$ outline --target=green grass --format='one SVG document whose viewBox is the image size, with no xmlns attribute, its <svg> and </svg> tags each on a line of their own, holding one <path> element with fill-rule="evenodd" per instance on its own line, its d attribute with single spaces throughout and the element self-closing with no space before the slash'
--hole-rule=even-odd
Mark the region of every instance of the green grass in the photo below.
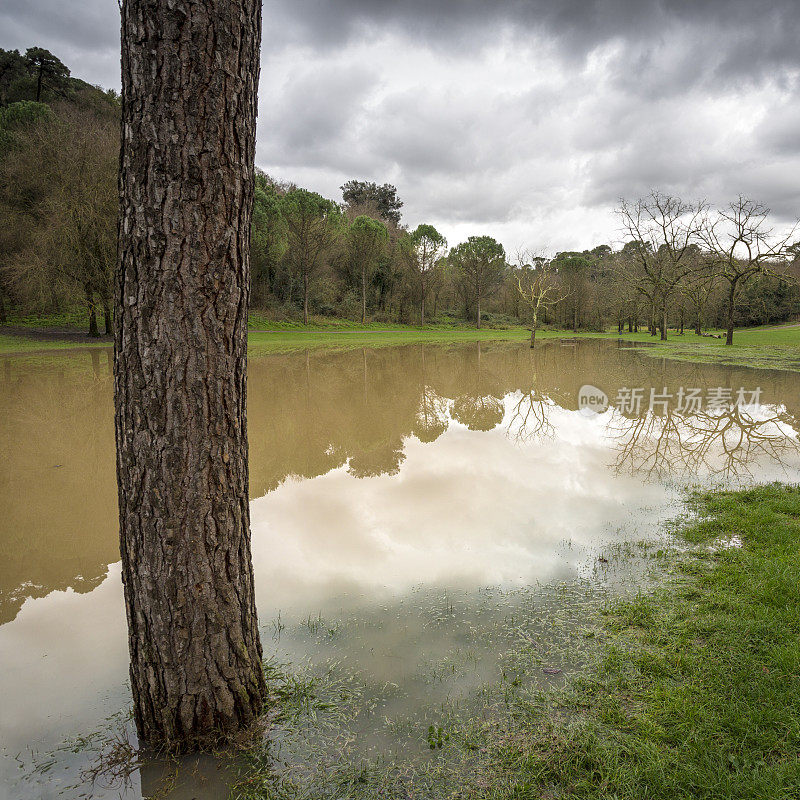
<svg viewBox="0 0 800 800">
<path fill-rule="evenodd" d="M 431 342 L 465 342 L 483 340 L 524 340 L 531 334 L 523 329 L 495 329 L 487 328 L 479 330 L 472 328 L 411 328 L 401 329 L 396 327 L 382 332 L 377 329 L 370 330 L 308 331 L 270 333 L 250 331 L 248 335 L 248 341 L 251 351 L 260 352 L 272 350 L 287 350 L 321 346 L 341 348 L 364 347 L 372 347 Z"/>
<path fill-rule="evenodd" d="M 294 798 L 390 798 L 502 800 L 608 800 L 614 798 L 658 800 L 787 800 L 800 794 L 800 487 L 770 485 L 744 491 L 701 493 L 691 499 L 694 514 L 675 533 L 675 544 L 650 555 L 662 565 L 659 588 L 630 593 L 594 612 L 589 602 L 576 635 L 597 643 L 561 690 L 511 681 L 485 687 L 485 709 L 470 717 L 442 715 L 445 735 L 432 725 L 426 738 L 437 754 L 404 767 L 386 757 L 352 759 L 323 748 L 306 764 L 292 764 L 284 778 L 276 777 L 269 744 L 255 748 L 232 797 L 250 800 Z M 316 730 L 333 708 L 328 741 L 351 740 L 335 727 L 359 715 L 360 699 L 355 687 L 293 679 L 267 670 L 275 699 L 275 720 L 296 720 L 301 727 Z M 540 673 L 539 646 L 503 656 L 505 664 L 528 660 L 531 672 Z M 315 773 L 307 784 L 299 776 L 308 769 Z M 735 535 L 738 546 L 728 546 Z"/>
<path fill-rule="evenodd" d="M 543 711 L 539 703 L 521 703 L 513 730 L 490 742 L 483 779 L 491 788 L 482 798 L 651 798 L 655 800 L 683 798 L 729 798 L 777 799 L 800 797 L 800 488 L 772 486 L 745 491 L 702 494 L 693 500 L 702 517 L 681 532 L 686 540 L 702 543 L 739 536 L 743 546 L 717 549 L 677 558 L 676 577 L 658 591 L 615 605 L 608 614 L 607 626 L 613 634 L 595 664 Z"/>
<path fill-rule="evenodd" d="M 85 307 L 80 306 L 54 313 L 21 314 L 17 312 L 9 312 L 7 324 L 20 327 L 41 328 L 73 328 L 78 331 L 88 331 L 89 316 Z M 102 327 L 102 311 L 98 309 L 98 324 Z"/>
<path fill-rule="evenodd" d="M 724 338 L 699 337 L 688 331 L 682 335 L 669 331 L 667 342 L 662 342 L 656 337 L 652 337 L 645 333 L 619 335 L 615 332 L 603 334 L 578 334 L 611 338 L 620 338 L 627 341 L 647 343 L 654 346 L 642 350 L 649 356 L 704 363 L 711 363 L 800 371 L 800 327 L 780 326 L 736 329 L 732 346 L 725 346 Z M 711 331 L 717 334 L 721 331 Z"/>
<path fill-rule="evenodd" d="M 371 322 L 364 326 L 352 320 L 313 317 L 308 327 L 295 320 L 275 320 L 255 310 L 249 317 L 249 345 L 256 352 L 327 346 L 344 348 L 438 341 L 451 342 L 486 340 L 503 340 L 522 341 L 530 335 L 525 326 L 512 326 L 501 320 L 486 324 L 480 331 L 466 323 L 440 318 L 424 328 L 388 323 Z M 645 355 L 687 361 L 800 371 L 800 327 L 760 327 L 736 330 L 733 346 L 725 346 L 724 339 L 697 336 L 689 331 L 682 335 L 670 330 L 668 341 L 664 342 L 645 333 L 619 335 L 614 331 L 602 333 L 573 333 L 569 331 L 539 330 L 537 340 L 565 337 L 592 337 L 615 338 L 652 345 L 642 350 Z M 79 308 L 55 315 L 14 316 L 8 323 L 24 328 L 61 328 L 83 332 L 89 326 L 85 309 Z M 0 353 L 52 349 L 87 345 L 65 340 L 33 340 L 21 335 L 0 334 Z"/>
<path fill-rule="evenodd" d="M 87 343 L 75 342 L 67 340 L 43 340 L 31 338 L 24 336 L 11 335 L 0 333 L 0 355 L 9 354 L 27 353 L 37 351 L 73 349 L 77 347 L 110 347 L 109 340 Z"/>
<path fill-rule="evenodd" d="M 252 309 L 248 318 L 248 327 L 252 330 L 260 330 L 276 332 L 341 331 L 378 331 L 423 330 L 420 325 L 370 321 L 363 325 L 358 320 L 312 315 L 308 325 L 304 325 L 300 319 L 276 319 L 267 313 Z M 463 330 L 474 329 L 474 323 L 444 315 L 427 321 L 424 330 Z M 524 330 L 523 326 L 510 322 L 507 317 L 492 316 L 489 321 L 483 320 L 482 327 L 490 329 L 511 330 Z"/>
</svg>

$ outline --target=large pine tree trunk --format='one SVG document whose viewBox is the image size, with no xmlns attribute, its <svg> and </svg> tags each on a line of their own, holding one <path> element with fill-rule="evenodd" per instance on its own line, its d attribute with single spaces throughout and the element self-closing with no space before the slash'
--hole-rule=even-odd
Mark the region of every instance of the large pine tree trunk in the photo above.
<svg viewBox="0 0 800 800">
<path fill-rule="evenodd" d="M 123 579 L 129 631 L 130 674 L 136 724 L 143 744 L 186 751 L 228 738 L 251 726 L 262 709 L 265 693 L 250 554 L 246 409 L 246 335 L 255 124 L 260 38 L 260 0 L 124 0 L 122 7 L 122 145 L 120 171 L 121 212 L 115 310 L 115 413 Z"/>
</svg>

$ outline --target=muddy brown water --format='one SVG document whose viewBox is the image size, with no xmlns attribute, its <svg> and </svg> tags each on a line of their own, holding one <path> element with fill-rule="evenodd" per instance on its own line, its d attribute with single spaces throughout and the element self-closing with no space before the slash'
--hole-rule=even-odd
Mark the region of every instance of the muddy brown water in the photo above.
<svg viewBox="0 0 800 800">
<path fill-rule="evenodd" d="M 800 374 L 675 362 L 650 357 L 614 342 L 584 340 L 571 347 L 548 341 L 531 352 L 526 343 L 474 343 L 250 354 L 249 394 L 252 542 L 258 606 L 265 654 L 284 664 L 343 664 L 383 692 L 380 717 L 411 720 L 420 708 L 454 701 L 492 679 L 497 668 L 498 625 L 529 609 L 534 588 L 597 575 L 597 558 L 623 542 L 660 539 L 662 520 L 675 513 L 683 488 L 696 484 L 741 485 L 756 481 L 800 479 Z M 124 787 L 80 784 L 87 753 L 62 747 L 128 707 L 127 658 L 117 539 L 110 349 L 0 359 L 0 797 L 142 796 L 159 783 L 162 765 L 150 762 Z M 202 759 L 174 796 L 225 797 L 229 781 L 224 771 Z M 642 407 L 592 413 L 578 408 L 583 385 L 598 387 L 614 402 L 642 388 Z M 760 388 L 758 408 L 707 408 L 709 398 L 736 396 L 741 388 L 748 400 Z M 698 389 L 705 407 L 678 410 L 689 389 Z M 393 746 L 385 727 L 373 737 L 373 749 Z M 651 389 L 657 397 L 653 413 L 647 411 Z"/>
</svg>

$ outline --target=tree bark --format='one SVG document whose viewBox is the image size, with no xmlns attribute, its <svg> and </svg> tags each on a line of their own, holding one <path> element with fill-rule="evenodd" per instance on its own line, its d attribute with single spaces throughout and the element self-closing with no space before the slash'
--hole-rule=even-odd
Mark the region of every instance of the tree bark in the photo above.
<svg viewBox="0 0 800 800">
<path fill-rule="evenodd" d="M 365 326 L 366 320 L 366 273 L 365 268 L 362 264 L 361 278 L 362 302 L 362 307 L 361 324 Z"/>
<path fill-rule="evenodd" d="M 728 308 L 727 313 L 727 318 L 726 345 L 733 345 L 734 323 L 734 319 L 736 292 L 736 282 L 731 280 L 730 284 Z"/>
<path fill-rule="evenodd" d="M 104 297 L 103 300 L 103 308 L 104 324 L 105 334 L 109 336 L 113 334 L 112 317 L 108 299 Z"/>
<path fill-rule="evenodd" d="M 119 259 L 115 293 L 115 418 L 122 568 L 131 660 L 130 677 L 139 740 L 152 747 L 186 751 L 228 739 L 251 726 L 261 712 L 266 693 L 255 607 L 249 531 L 246 372 L 249 248 L 260 33 L 260 0 L 122 0 L 122 143 L 120 165 Z"/>
<path fill-rule="evenodd" d="M 480 296 L 477 296 L 476 301 L 477 310 L 476 317 L 476 325 L 477 329 L 481 329 L 481 321 L 480 300 Z"/>
<path fill-rule="evenodd" d="M 90 285 L 88 283 L 84 288 L 85 298 L 89 315 L 89 326 L 88 335 L 91 337 L 100 337 L 97 320 L 96 305 L 95 305 L 93 293 Z"/>
<path fill-rule="evenodd" d="M 303 277 L 304 282 L 303 303 L 303 321 L 304 325 L 308 325 L 309 318 L 308 311 L 308 300 L 309 286 L 308 273 L 306 270 Z"/>
</svg>

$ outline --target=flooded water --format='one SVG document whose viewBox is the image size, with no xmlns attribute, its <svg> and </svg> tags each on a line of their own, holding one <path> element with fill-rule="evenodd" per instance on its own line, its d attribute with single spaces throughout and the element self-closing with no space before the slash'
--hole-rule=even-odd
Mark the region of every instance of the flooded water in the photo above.
<svg viewBox="0 0 800 800">
<path fill-rule="evenodd" d="M 248 399 L 253 562 L 264 652 L 273 664 L 320 671 L 337 680 L 358 674 L 368 713 L 356 731 L 373 753 L 420 738 L 414 726 L 428 727 L 428 709 L 457 702 L 497 676 L 505 643 L 510 635 L 542 638 L 548 603 L 560 602 L 552 586 L 614 581 L 614 572 L 598 569 L 598 557 L 627 542 L 660 541 L 662 520 L 672 515 L 686 485 L 800 479 L 800 374 L 657 360 L 616 342 L 584 341 L 572 346 L 549 341 L 531 352 L 526 343 L 479 343 L 251 355 Z M 137 798 L 158 791 L 166 766 L 150 761 L 124 786 L 86 783 L 87 737 L 128 707 L 126 631 L 118 559 L 110 351 L 94 349 L 47 356 L 4 357 L 0 369 L 0 797 L 20 798 L 92 796 Z M 171 797 L 226 797 L 230 777 L 213 760 L 199 759 L 189 779 Z M 277 761 L 289 770 L 308 760 L 276 726 Z M 588 385 L 604 392 L 610 405 L 598 404 Z M 578 406 L 587 397 L 599 413 Z"/>
</svg>

